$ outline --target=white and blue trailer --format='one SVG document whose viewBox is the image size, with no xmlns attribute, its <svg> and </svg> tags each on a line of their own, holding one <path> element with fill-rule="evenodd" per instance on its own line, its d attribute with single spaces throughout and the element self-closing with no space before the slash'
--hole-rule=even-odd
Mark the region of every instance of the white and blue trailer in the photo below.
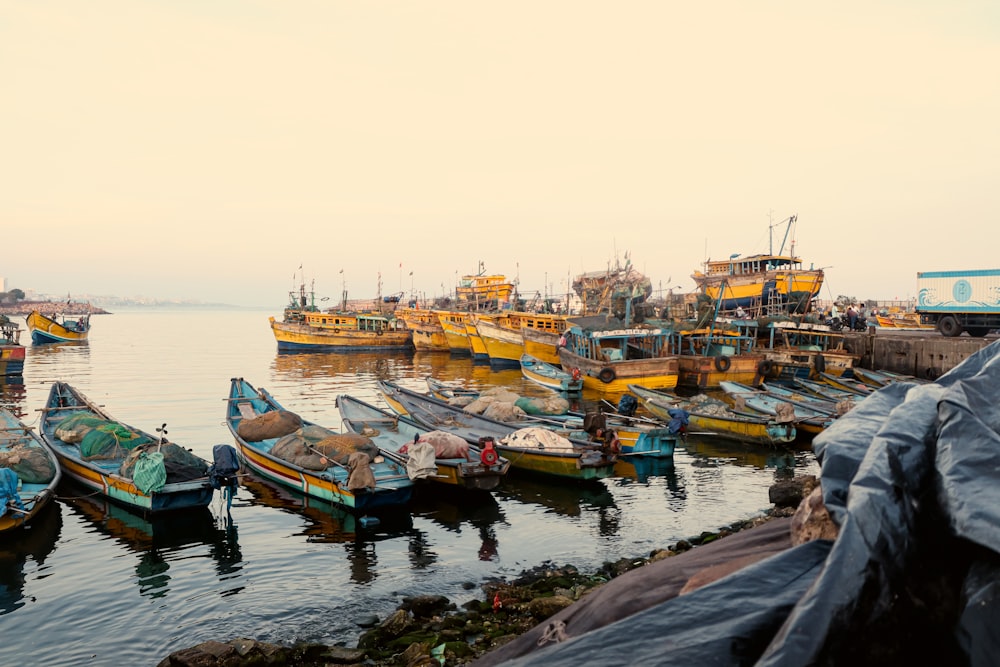
<svg viewBox="0 0 1000 667">
<path fill-rule="evenodd" d="M 971 336 L 982 337 L 995 329 L 1000 329 L 1000 268 L 987 270 L 917 272 L 917 299 L 916 312 L 920 314 L 922 323 L 933 324 L 942 335 L 949 337 L 959 336 L 965 331 Z"/>
</svg>

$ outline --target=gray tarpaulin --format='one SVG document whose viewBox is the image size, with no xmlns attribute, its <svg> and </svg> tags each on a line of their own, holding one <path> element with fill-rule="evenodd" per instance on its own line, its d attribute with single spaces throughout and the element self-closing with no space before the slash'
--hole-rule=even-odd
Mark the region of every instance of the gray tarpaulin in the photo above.
<svg viewBox="0 0 1000 667">
<path fill-rule="evenodd" d="M 584 665 L 759 665 L 763 666 L 929 664 L 994 665 L 1000 660 L 1000 342 L 995 341 L 931 384 L 896 383 L 871 395 L 814 439 L 814 450 L 820 463 L 824 501 L 840 531 L 836 541 L 818 541 L 791 548 L 791 542 L 771 541 L 769 555 L 715 582 L 677 598 L 678 582 L 699 566 L 699 554 L 717 562 L 728 545 L 735 560 L 747 556 L 739 550 L 750 539 L 740 534 L 622 575 L 523 636 L 481 658 L 474 665 L 539 665 L 565 667 Z M 558 642 L 539 642 L 554 623 L 561 623 Z M 775 530 L 773 521 L 745 533 Z M 628 591 L 644 591 L 636 598 Z"/>
</svg>

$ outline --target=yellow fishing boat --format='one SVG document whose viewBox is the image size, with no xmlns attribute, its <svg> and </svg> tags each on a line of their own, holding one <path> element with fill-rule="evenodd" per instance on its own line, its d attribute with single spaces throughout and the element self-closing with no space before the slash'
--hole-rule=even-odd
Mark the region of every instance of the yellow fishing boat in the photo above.
<svg viewBox="0 0 1000 667">
<path fill-rule="evenodd" d="M 516 288 L 513 282 L 509 281 L 505 275 L 501 274 L 485 275 L 482 261 L 479 265 L 480 272 L 474 275 L 464 275 L 456 287 L 456 295 L 457 310 L 469 311 L 498 310 L 506 304 L 510 303 L 516 292 Z"/>
<path fill-rule="evenodd" d="M 403 321 L 390 312 L 321 311 L 315 304 L 315 294 L 311 291 L 307 293 L 303 282 L 298 292 L 290 292 L 290 304 L 284 310 L 283 319 L 279 323 L 273 315 L 268 319 L 280 352 L 320 350 L 407 350 L 413 348 L 412 333 Z"/>
<path fill-rule="evenodd" d="M 90 315 L 71 316 L 55 314 L 48 316 L 41 314 L 38 310 L 34 310 L 26 317 L 27 327 L 30 332 L 33 343 L 72 342 L 81 342 L 88 340 L 90 328 Z"/>
<path fill-rule="evenodd" d="M 433 310 L 414 308 L 397 308 L 395 312 L 396 317 L 404 322 L 407 328 L 411 331 L 413 346 L 417 351 L 436 352 L 450 352 L 450 346 L 437 313 Z"/>
<path fill-rule="evenodd" d="M 564 335 L 565 344 L 558 349 L 561 368 L 571 373 L 578 368 L 585 388 L 604 394 L 625 394 L 629 384 L 652 388 L 672 389 L 677 386 L 679 370 L 678 356 L 671 352 L 671 328 L 647 324 L 625 324 L 615 318 L 600 315 L 570 318 Z"/>
<path fill-rule="evenodd" d="M 514 311 L 494 314 L 480 314 L 475 317 L 475 323 L 476 331 L 484 346 L 491 366 L 495 368 L 516 367 L 520 366 L 520 359 L 525 350 L 521 330 L 523 317 Z"/>
<path fill-rule="evenodd" d="M 701 292 L 713 302 L 720 302 L 722 310 L 729 311 L 742 308 L 755 316 L 778 309 L 784 312 L 807 312 L 812 299 L 818 296 L 824 280 L 823 268 L 804 268 L 802 259 L 794 255 L 794 237 L 790 254 L 783 254 L 784 239 L 777 253 L 759 254 L 743 257 L 738 252 L 723 260 L 706 260 L 703 271 L 695 271 L 691 276 Z M 786 223 L 785 239 L 798 216 L 792 216 L 770 229 Z"/>
<path fill-rule="evenodd" d="M 453 354 L 463 356 L 471 355 L 471 349 L 468 337 L 466 325 L 470 317 L 470 313 L 457 311 L 435 309 L 433 311 L 437 316 L 450 351 Z"/>
<path fill-rule="evenodd" d="M 755 349 L 756 338 L 741 331 L 723 328 L 719 325 L 677 331 L 674 338 L 674 350 L 678 356 L 678 386 L 702 389 L 719 386 L 722 381 L 731 381 L 754 385 L 759 381 L 759 366 L 766 357 Z"/>
</svg>

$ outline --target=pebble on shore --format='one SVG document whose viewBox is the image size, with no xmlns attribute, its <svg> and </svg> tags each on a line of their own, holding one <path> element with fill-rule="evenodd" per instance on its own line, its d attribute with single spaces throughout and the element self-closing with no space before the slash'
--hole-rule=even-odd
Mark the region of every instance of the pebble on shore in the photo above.
<svg viewBox="0 0 1000 667">
<path fill-rule="evenodd" d="M 468 601 L 460 609 L 444 596 L 430 595 L 404 598 L 398 609 L 382 622 L 373 617 L 358 618 L 358 625 L 364 629 L 355 648 L 300 643 L 288 648 L 241 637 L 227 642 L 210 641 L 169 654 L 157 667 L 242 667 L 250 665 L 361 665 L 421 667 L 467 664 L 520 636 L 614 578 L 641 567 L 705 545 L 779 517 L 791 517 L 792 543 L 814 539 L 834 539 L 837 529 L 823 507 L 816 476 L 800 476 L 773 484 L 768 495 L 774 506 L 760 516 L 677 542 L 669 548 L 654 551 L 647 557 L 625 558 L 604 564 L 599 571 L 586 574 L 569 565 L 559 567 L 547 562 L 523 573 L 513 581 L 492 580 L 482 584 L 484 599 Z M 750 563 L 737 560 L 704 570 L 691 577 L 680 595 L 720 578 Z"/>
</svg>

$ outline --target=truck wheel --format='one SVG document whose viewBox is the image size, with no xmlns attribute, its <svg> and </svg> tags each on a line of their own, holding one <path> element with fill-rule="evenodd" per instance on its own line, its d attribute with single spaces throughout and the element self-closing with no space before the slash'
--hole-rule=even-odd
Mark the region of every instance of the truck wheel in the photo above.
<svg viewBox="0 0 1000 667">
<path fill-rule="evenodd" d="M 938 321 L 937 328 L 942 335 L 946 337 L 954 337 L 959 336 L 962 332 L 962 327 L 953 316 L 948 315 L 943 317 Z"/>
</svg>

